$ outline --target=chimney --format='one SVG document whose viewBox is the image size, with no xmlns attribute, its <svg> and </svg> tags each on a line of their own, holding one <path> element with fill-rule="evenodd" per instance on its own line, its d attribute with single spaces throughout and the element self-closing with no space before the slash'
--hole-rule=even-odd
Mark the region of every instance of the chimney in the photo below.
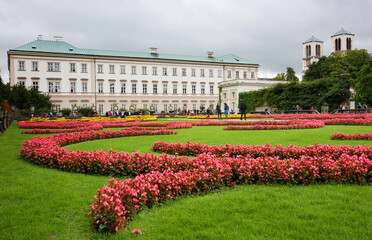
<svg viewBox="0 0 372 240">
<path fill-rule="evenodd" d="M 55 41 L 62 41 L 63 39 L 63 37 L 61 36 L 53 36 L 54 40 Z"/>
<path fill-rule="evenodd" d="M 214 58 L 214 53 L 212 51 L 209 51 L 207 52 L 208 58 Z"/>
<path fill-rule="evenodd" d="M 150 48 L 150 54 L 157 54 L 155 55 L 159 54 L 157 52 L 157 48 L 151 47 Z"/>
<path fill-rule="evenodd" d="M 37 40 L 42 40 L 42 35 L 38 35 Z"/>
</svg>

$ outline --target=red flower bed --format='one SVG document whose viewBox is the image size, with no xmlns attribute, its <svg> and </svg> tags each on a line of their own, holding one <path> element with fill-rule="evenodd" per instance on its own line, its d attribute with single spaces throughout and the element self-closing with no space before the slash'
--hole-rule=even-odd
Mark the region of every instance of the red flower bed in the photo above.
<svg viewBox="0 0 372 240">
<path fill-rule="evenodd" d="M 364 134 L 360 133 L 350 134 L 339 133 L 335 133 L 330 136 L 331 139 L 336 140 L 372 140 L 372 133 L 368 133 L 368 132 Z"/>
<path fill-rule="evenodd" d="M 278 122 L 274 121 L 268 121 L 267 120 L 265 124 L 255 124 L 255 123 L 251 126 L 232 126 L 230 125 L 224 128 L 224 130 L 271 130 L 286 129 L 284 130 L 293 129 L 303 129 L 316 128 L 320 128 L 324 127 L 324 123 L 322 121 L 312 120 L 313 121 L 305 120 L 299 120 L 297 121 L 285 121 L 287 122 L 281 121 Z"/>
<path fill-rule="evenodd" d="M 303 119 L 325 120 L 330 119 L 337 119 L 341 118 L 342 119 L 372 119 L 372 114 L 368 113 L 352 114 L 339 113 L 337 114 L 284 114 L 272 115 L 273 118 L 277 120 L 281 119 L 282 120 L 286 119 L 290 120 Z"/>
<path fill-rule="evenodd" d="M 372 125 L 372 119 L 329 119 L 327 120 L 321 120 L 327 125 Z"/>
<path fill-rule="evenodd" d="M 102 130 L 103 128 L 101 124 L 97 123 L 98 124 L 86 124 L 89 126 L 72 128 L 58 129 L 38 129 L 36 128 L 31 130 L 27 130 L 20 132 L 23 134 L 41 134 L 60 133 L 79 132 L 93 130 Z"/>
</svg>

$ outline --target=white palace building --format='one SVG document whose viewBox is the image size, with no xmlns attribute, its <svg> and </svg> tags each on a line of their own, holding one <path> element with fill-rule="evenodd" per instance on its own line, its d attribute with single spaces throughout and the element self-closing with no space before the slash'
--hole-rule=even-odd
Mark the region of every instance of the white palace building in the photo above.
<svg viewBox="0 0 372 240">
<path fill-rule="evenodd" d="M 57 112 L 64 108 L 71 108 L 75 106 L 92 107 L 102 114 L 115 108 L 124 109 L 149 109 L 150 105 L 154 107 L 155 112 L 167 112 L 171 109 L 192 110 L 199 110 L 201 106 L 206 108 L 210 106 L 214 108 L 219 100 L 220 88 L 222 103 L 227 102 L 234 112 L 238 112 L 238 93 L 242 91 L 256 90 L 277 83 L 273 81 L 258 80 L 258 65 L 231 54 L 216 58 L 211 51 L 205 56 L 190 56 L 158 53 L 157 48 L 150 48 L 150 52 L 146 53 L 87 49 L 76 47 L 66 42 L 60 37 L 54 37 L 54 40 L 43 40 L 40 34 L 37 40 L 8 51 L 8 62 L 10 81 L 10 85 L 20 84 L 26 87 L 36 87 L 42 92 L 50 95 L 52 103 L 56 106 Z"/>
</svg>

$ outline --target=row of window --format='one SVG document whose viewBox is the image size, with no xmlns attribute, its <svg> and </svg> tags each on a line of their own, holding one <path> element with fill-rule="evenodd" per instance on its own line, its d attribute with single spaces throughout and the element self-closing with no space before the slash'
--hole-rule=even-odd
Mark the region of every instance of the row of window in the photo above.
<svg viewBox="0 0 372 240">
<path fill-rule="evenodd" d="M 60 63 L 56 62 L 47 62 L 47 71 L 52 72 L 60 72 Z M 70 72 L 75 73 L 77 72 L 77 68 L 76 63 L 70 63 Z M 25 71 L 25 61 L 19 61 L 19 66 L 18 71 Z M 81 63 L 81 73 L 87 73 L 87 63 Z M 32 62 L 32 71 L 39 71 L 38 62 Z M 115 74 L 115 65 L 109 65 L 109 74 Z M 126 65 L 120 65 L 120 74 L 126 74 Z M 131 66 L 131 75 L 137 75 L 137 66 Z M 152 67 L 152 76 L 158 76 L 158 67 Z M 162 76 L 168 76 L 168 67 L 162 67 Z M 98 63 L 97 68 L 97 73 L 103 73 L 103 65 Z M 142 75 L 148 75 L 148 70 L 147 66 L 142 66 Z M 178 68 L 172 68 L 172 76 L 178 76 Z M 181 72 L 181 76 L 187 76 L 187 69 L 182 67 Z M 200 77 L 206 77 L 205 69 L 200 69 Z M 191 71 L 191 76 L 196 78 L 196 69 L 192 68 Z M 209 68 L 209 77 L 214 77 L 214 70 Z M 227 78 L 232 78 L 232 70 L 227 70 Z M 242 79 L 248 77 L 248 71 L 243 71 Z M 235 71 L 235 77 L 240 79 L 240 71 Z M 218 78 L 222 78 L 222 70 L 218 70 Z M 251 78 L 254 79 L 255 73 L 251 71 Z"/>
<path fill-rule="evenodd" d="M 321 47 L 318 43 L 315 47 L 316 47 L 315 51 L 315 55 L 318 57 L 320 57 L 321 53 Z M 306 56 L 307 58 L 311 56 L 312 54 L 311 45 L 307 45 L 306 48 Z"/>
<path fill-rule="evenodd" d="M 178 85 L 174 84 L 171 92 L 168 92 L 168 84 L 163 84 L 162 87 L 163 94 L 171 93 L 176 94 L 178 94 Z M 131 87 L 131 93 L 137 93 L 137 84 L 132 82 Z M 150 92 L 155 94 L 158 93 L 158 84 L 152 84 L 152 92 Z M 149 93 L 148 90 L 148 84 L 142 84 L 142 93 Z M 103 83 L 99 81 L 98 86 L 98 93 L 103 93 Z M 110 83 L 110 93 L 115 93 L 115 85 L 114 83 Z M 126 93 L 126 83 L 122 83 L 121 86 L 121 93 Z M 187 94 L 187 85 L 183 83 L 182 88 L 182 94 Z M 205 85 L 201 85 L 200 93 L 202 94 L 206 94 L 206 89 Z M 191 92 L 192 94 L 196 94 L 196 85 L 192 85 L 191 88 Z M 209 94 L 214 94 L 214 86 L 209 86 Z M 74 83 L 72 86 L 71 84 L 71 92 L 74 92 L 75 87 Z"/>
</svg>

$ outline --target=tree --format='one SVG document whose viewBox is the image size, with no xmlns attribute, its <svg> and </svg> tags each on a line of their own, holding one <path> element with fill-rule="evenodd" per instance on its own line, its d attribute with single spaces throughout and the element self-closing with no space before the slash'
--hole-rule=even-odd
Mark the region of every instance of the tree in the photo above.
<svg viewBox="0 0 372 240">
<path fill-rule="evenodd" d="M 290 67 L 287 67 L 287 72 L 285 76 L 285 79 L 289 82 L 294 83 L 299 82 L 299 81 L 298 77 L 296 77 L 294 69 Z"/>
<path fill-rule="evenodd" d="M 0 102 L 2 102 L 8 99 L 9 98 L 10 90 L 10 85 L 9 83 L 5 84 L 3 82 L 1 76 L 0 77 Z"/>
<path fill-rule="evenodd" d="M 27 110 L 31 108 L 29 107 L 35 107 L 35 111 L 38 112 L 44 112 L 49 111 L 52 105 L 50 101 L 50 97 L 51 96 L 42 94 L 37 88 L 33 88 L 27 89 L 23 86 L 19 84 L 18 84 L 11 87 L 8 99 L 8 102 L 13 106 L 21 110 Z"/>
<path fill-rule="evenodd" d="M 79 107 L 77 111 L 84 116 L 88 117 L 89 116 L 93 114 L 93 109 L 90 107 Z"/>
<path fill-rule="evenodd" d="M 282 80 L 282 81 L 286 80 L 285 73 L 278 73 L 276 77 L 273 78 L 273 80 Z"/>
<path fill-rule="evenodd" d="M 369 62 L 369 64 L 364 65 L 357 75 L 358 75 L 356 80 L 355 83 L 356 96 L 356 100 L 367 104 L 368 106 L 372 106 L 372 62 Z"/>
</svg>

